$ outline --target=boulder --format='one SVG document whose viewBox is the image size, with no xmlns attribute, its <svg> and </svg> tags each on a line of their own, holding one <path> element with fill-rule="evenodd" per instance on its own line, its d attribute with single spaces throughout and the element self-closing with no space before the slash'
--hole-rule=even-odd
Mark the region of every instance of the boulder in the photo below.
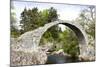
<svg viewBox="0 0 100 67">
<path fill-rule="evenodd" d="M 45 52 L 41 51 L 35 51 L 31 52 L 19 51 L 12 50 L 11 53 L 11 66 L 25 65 L 32 65 L 41 64 L 45 64 L 47 60 L 47 54 L 46 56 Z"/>
</svg>

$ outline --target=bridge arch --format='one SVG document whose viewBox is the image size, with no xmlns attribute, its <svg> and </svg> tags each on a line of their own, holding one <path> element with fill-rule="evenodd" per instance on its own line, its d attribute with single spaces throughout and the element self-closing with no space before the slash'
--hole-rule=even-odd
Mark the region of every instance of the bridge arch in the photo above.
<svg viewBox="0 0 100 67">
<path fill-rule="evenodd" d="M 18 39 L 17 44 L 21 46 L 20 49 L 23 50 L 28 50 L 26 51 L 30 50 L 28 51 L 33 50 L 34 52 L 34 48 L 36 51 L 36 49 L 39 45 L 41 39 L 43 35 L 47 30 L 53 26 L 57 25 L 58 24 L 63 24 L 70 28 L 70 29 L 74 31 L 78 39 L 79 43 L 79 45 L 80 55 L 85 56 L 89 55 L 87 54 L 88 48 L 87 49 L 88 41 L 87 36 L 83 28 L 78 24 L 74 22 L 66 21 L 62 20 L 58 20 L 53 22 L 48 23 L 43 26 L 36 29 L 32 31 L 27 32 L 21 35 Z"/>
<path fill-rule="evenodd" d="M 44 25 L 43 30 L 41 31 L 43 31 L 40 36 L 38 45 L 40 42 L 40 40 L 45 32 L 50 28 L 58 24 L 62 24 L 68 27 L 73 31 L 74 31 L 74 32 L 76 35 L 78 39 L 79 45 L 80 55 L 85 56 L 86 56 L 87 49 L 88 41 L 87 36 L 83 28 L 78 24 L 74 22 L 67 21 L 62 20 L 56 21 L 55 21 Z"/>
</svg>

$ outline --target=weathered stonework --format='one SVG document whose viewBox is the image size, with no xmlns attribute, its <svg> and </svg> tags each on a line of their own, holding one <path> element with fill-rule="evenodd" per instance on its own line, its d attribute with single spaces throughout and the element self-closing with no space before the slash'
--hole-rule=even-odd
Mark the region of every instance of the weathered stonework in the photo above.
<svg viewBox="0 0 100 67">
<path fill-rule="evenodd" d="M 83 56 L 88 56 L 87 52 L 88 54 L 88 49 L 87 48 L 88 42 L 87 35 L 86 35 L 84 30 L 80 25 L 73 22 L 60 20 L 59 20 L 46 24 L 42 27 L 40 27 L 32 31 L 27 32 L 23 34 L 19 37 L 17 38 L 15 43 L 11 42 L 12 50 L 17 51 L 21 51 L 29 53 L 32 52 L 30 53 L 34 52 L 39 52 L 38 48 L 39 46 L 40 40 L 43 34 L 50 28 L 55 25 L 60 24 L 64 24 L 65 25 L 74 31 L 77 37 L 78 37 L 80 50 L 80 55 Z M 45 59 L 40 59 L 40 61 L 44 61 L 45 62 L 41 64 L 43 64 L 46 62 L 43 60 L 47 60 Z M 10 61 L 12 61 L 14 59 L 17 59 L 15 58 L 14 58 L 12 59 L 12 58 L 11 56 L 11 58 L 12 60 Z M 31 55 L 33 58 L 34 54 L 34 53 Z M 39 62 L 35 63 L 33 63 L 31 64 L 36 64 Z M 20 63 L 15 63 L 17 65 Z M 26 64 L 28 65 L 32 63 L 30 63 Z M 46 54 L 45 51 L 44 54 Z M 21 63 L 24 61 L 20 62 Z M 25 60 L 24 62 L 26 63 Z M 39 55 L 41 55 L 40 53 Z M 14 45 L 16 46 L 13 46 Z M 26 54 L 25 55 L 26 57 Z M 38 57 L 39 59 L 39 56 Z M 46 56 L 45 57 L 46 59 Z"/>
</svg>

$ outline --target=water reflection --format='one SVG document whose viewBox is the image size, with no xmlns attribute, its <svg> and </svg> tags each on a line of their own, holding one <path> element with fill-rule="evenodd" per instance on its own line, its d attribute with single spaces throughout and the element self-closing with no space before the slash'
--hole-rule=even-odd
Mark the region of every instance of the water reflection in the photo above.
<svg viewBox="0 0 100 67">
<path fill-rule="evenodd" d="M 47 60 L 46 64 L 59 64 L 66 63 L 75 62 L 79 62 L 78 58 L 76 56 L 75 58 L 68 56 L 55 55 L 49 55 Z"/>
</svg>

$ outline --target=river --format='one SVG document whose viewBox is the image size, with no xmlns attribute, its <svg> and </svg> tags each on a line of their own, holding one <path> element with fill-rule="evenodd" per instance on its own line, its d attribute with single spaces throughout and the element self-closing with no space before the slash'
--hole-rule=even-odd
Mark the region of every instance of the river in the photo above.
<svg viewBox="0 0 100 67">
<path fill-rule="evenodd" d="M 47 60 L 46 64 L 57 64 L 68 63 L 75 62 L 79 62 L 78 58 L 74 58 L 74 60 L 72 57 L 66 56 L 52 55 L 49 55 Z"/>
</svg>

